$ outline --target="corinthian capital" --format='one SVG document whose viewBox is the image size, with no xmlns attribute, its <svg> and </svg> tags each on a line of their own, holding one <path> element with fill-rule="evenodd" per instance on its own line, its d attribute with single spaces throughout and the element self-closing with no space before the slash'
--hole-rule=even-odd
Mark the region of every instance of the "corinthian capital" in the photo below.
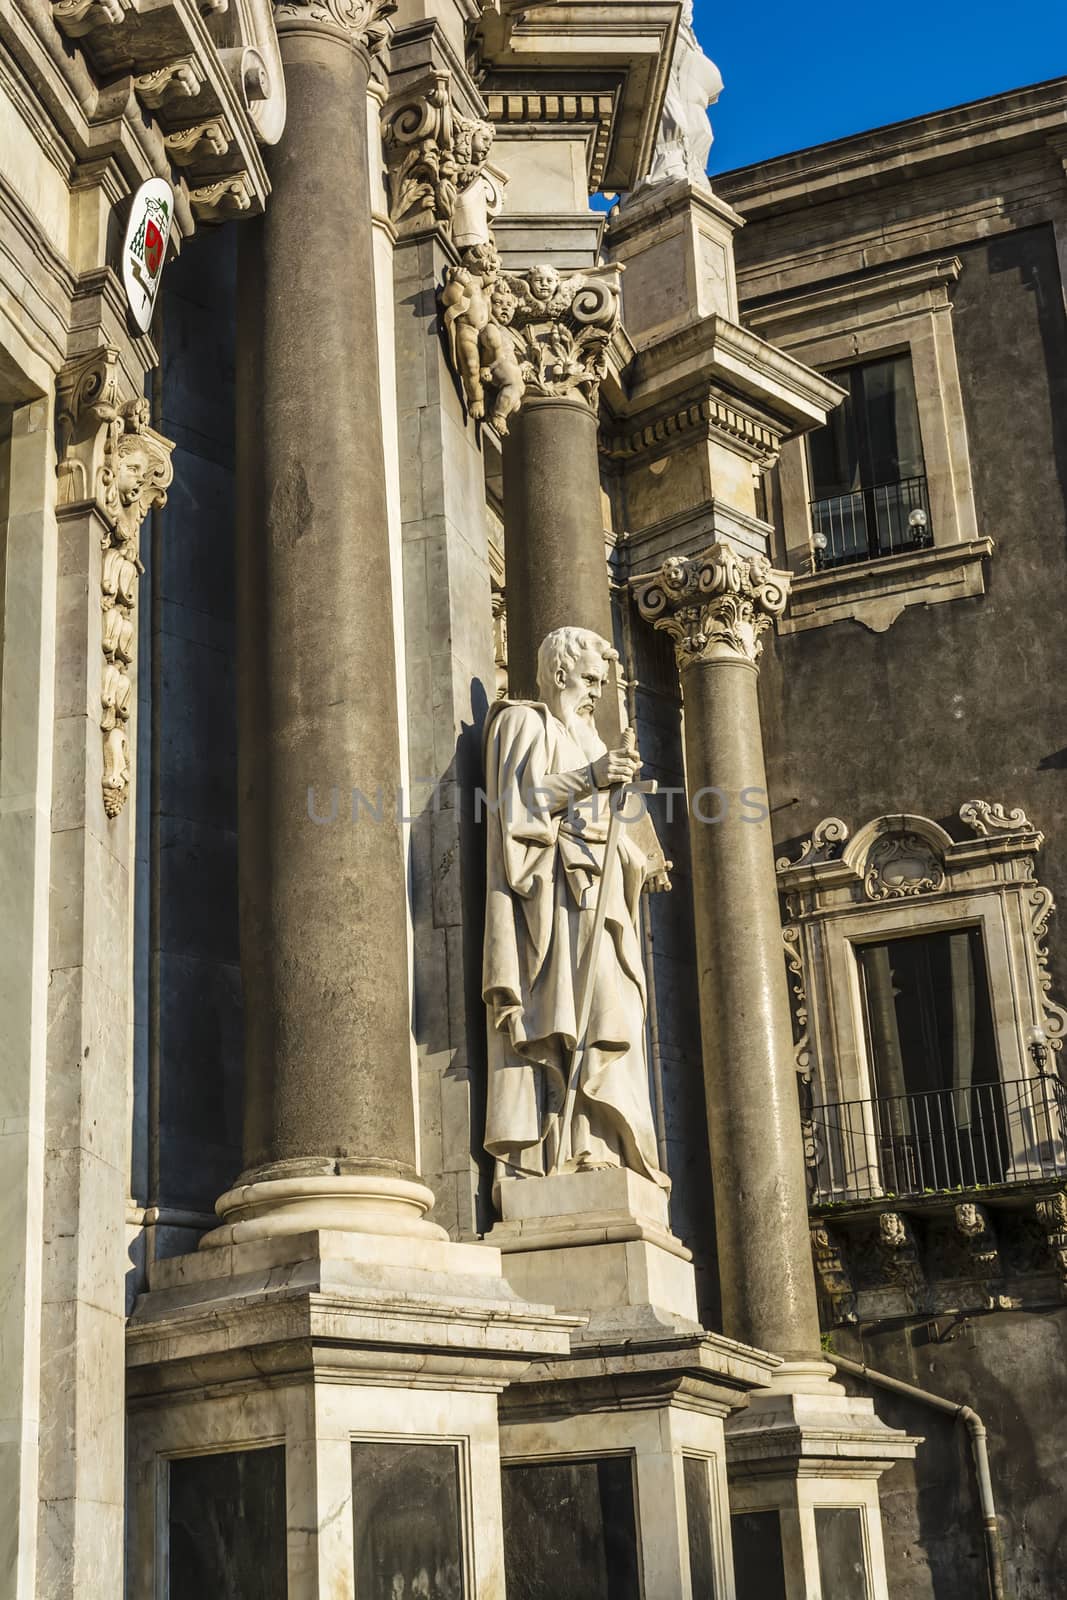
<svg viewBox="0 0 1067 1600">
<path fill-rule="evenodd" d="M 491 243 L 490 221 L 502 199 L 502 176 L 486 168 L 495 132 L 493 124 L 455 112 L 451 100 L 451 77 L 447 71 L 432 71 L 404 91 L 403 96 L 386 107 L 383 122 L 383 146 L 387 164 L 391 219 L 403 230 L 437 223 L 453 234 L 453 222 L 460 248 Z"/>
<path fill-rule="evenodd" d="M 657 572 L 634 577 L 630 583 L 641 615 L 671 636 L 680 670 L 699 662 L 731 659 L 758 665 L 766 632 L 784 611 L 788 600 L 789 574 L 772 568 L 766 557 L 741 553 L 723 540 L 695 558 L 670 557 Z"/>
<path fill-rule="evenodd" d="M 607 372 L 607 348 L 620 320 L 619 268 L 614 266 L 563 276 L 551 265 L 537 265 L 522 274 L 506 273 L 505 281 L 513 306 L 509 306 L 509 321 L 517 343 L 527 393 L 548 396 L 579 394 L 595 410 L 601 381 Z"/>
<path fill-rule="evenodd" d="M 389 34 L 386 20 L 396 9 L 396 0 L 278 0 L 273 12 L 280 33 L 288 27 L 322 24 L 345 31 L 353 40 L 366 46 L 372 53 L 379 49 Z"/>
</svg>

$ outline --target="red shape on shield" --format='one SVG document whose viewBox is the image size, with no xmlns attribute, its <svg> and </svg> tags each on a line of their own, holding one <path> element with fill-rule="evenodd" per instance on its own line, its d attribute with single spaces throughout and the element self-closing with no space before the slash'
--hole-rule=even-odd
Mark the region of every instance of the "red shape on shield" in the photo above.
<svg viewBox="0 0 1067 1600">
<path fill-rule="evenodd" d="M 145 264 L 150 275 L 154 278 L 158 271 L 162 260 L 164 245 L 164 240 L 160 231 L 154 222 L 149 218 L 146 227 L 144 249 Z"/>
</svg>

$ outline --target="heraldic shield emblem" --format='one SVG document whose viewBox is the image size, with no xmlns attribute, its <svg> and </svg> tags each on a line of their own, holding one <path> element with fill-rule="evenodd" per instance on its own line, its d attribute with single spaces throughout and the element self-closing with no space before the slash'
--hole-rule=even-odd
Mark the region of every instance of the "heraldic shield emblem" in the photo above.
<svg viewBox="0 0 1067 1600">
<path fill-rule="evenodd" d="M 166 252 L 173 211 L 173 191 L 165 179 L 153 178 L 141 185 L 134 195 L 123 248 L 122 275 L 131 316 L 140 331 L 146 332 L 150 325 Z"/>
</svg>

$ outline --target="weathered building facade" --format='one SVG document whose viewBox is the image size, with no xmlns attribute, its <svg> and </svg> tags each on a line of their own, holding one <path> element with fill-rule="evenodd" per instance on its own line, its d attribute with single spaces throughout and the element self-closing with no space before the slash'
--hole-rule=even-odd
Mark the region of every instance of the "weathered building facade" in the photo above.
<svg viewBox="0 0 1067 1600">
<path fill-rule="evenodd" d="M 1052 1450 L 1039 1413 L 1063 1367 L 1032 1330 L 1058 1324 L 1064 1242 L 1059 1099 L 1044 1069 L 1060 1042 L 1054 625 L 1044 626 L 1062 547 L 1062 84 L 907 125 L 921 174 L 880 208 L 900 159 L 892 129 L 824 162 L 793 158 L 707 185 L 708 109 L 722 84 L 674 0 L 491 7 L 333 0 L 215 6 L 11 2 L 0 14 L 3 502 L 0 872 L 8 913 L 0 988 L 5 1193 L 0 1593 L 7 1597 L 622 1597 L 955 1595 L 981 1579 L 968 1465 L 944 1423 L 836 1374 L 821 1341 L 957 1397 L 963 1371 L 1017 1361 L 1028 1445 Z M 1020 1596 L 1055 1593 L 1053 1517 L 1031 1472 L 1005 1482 L 1012 1443 L 988 1413 L 1008 1565 Z M 514 823 L 501 808 L 516 739 L 543 724 L 560 758 L 538 776 L 566 796 Z M 953 1107 L 951 1152 L 922 1147 L 904 1113 L 922 1095 Z M 660 786 L 621 842 L 597 806 L 640 776 Z M 947 1083 L 911 1080 L 908 1015 L 937 1032 Z M 134 230 L 148 179 L 163 180 L 159 255 Z M 152 316 L 129 285 L 130 235 L 161 283 Z M 960 1513 L 954 1539 L 929 1529 L 922 1490 L 933 1483 Z M 953 1355 L 931 1370 L 908 1362 L 921 1324 Z M 1012 742 L 1027 718 L 1041 759 Z"/>
</svg>

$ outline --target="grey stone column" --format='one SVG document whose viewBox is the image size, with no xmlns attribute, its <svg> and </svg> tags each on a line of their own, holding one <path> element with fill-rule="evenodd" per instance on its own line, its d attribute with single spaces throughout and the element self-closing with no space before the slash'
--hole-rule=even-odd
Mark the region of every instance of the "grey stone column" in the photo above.
<svg viewBox="0 0 1067 1600">
<path fill-rule="evenodd" d="M 536 697 L 536 661 L 538 647 L 547 633 L 562 625 L 585 627 L 610 640 L 613 634 L 601 497 L 595 411 L 578 395 L 557 396 L 527 394 L 504 443 L 503 460 L 507 592 L 512 601 L 508 608 L 508 662 L 511 693 Z"/>
<path fill-rule="evenodd" d="M 316 1225 L 395 1232 L 417 1227 L 433 1196 L 415 1182 L 416 1132 L 410 1047 L 399 724 L 383 442 L 380 411 L 366 102 L 375 7 L 346 0 L 316 0 L 277 7 L 288 100 L 287 130 L 267 161 L 273 190 L 266 215 L 241 236 L 238 390 L 239 485 L 239 789 L 241 936 L 246 1036 L 245 1175 L 218 1206 L 243 1237 Z M 366 795 L 369 806 L 353 807 L 354 788 Z"/>
<path fill-rule="evenodd" d="M 819 1353 L 819 1324 L 809 1241 L 802 1141 L 757 692 L 762 636 L 786 606 L 788 575 L 773 571 L 763 557 L 743 556 L 722 542 L 692 561 L 673 557 L 658 573 L 631 581 L 641 614 L 673 637 L 682 682 L 702 1040 L 724 1328 L 728 1336 L 789 1357 L 808 1358 Z"/>
</svg>

